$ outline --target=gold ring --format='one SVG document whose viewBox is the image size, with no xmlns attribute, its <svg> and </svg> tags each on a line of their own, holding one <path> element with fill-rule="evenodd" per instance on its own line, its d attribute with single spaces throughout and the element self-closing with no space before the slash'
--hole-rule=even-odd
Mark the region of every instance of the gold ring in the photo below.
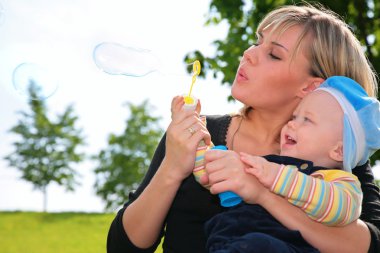
<svg viewBox="0 0 380 253">
<path fill-rule="evenodd" d="M 196 131 L 191 127 L 190 126 L 187 130 L 189 131 L 192 136 Z"/>
</svg>

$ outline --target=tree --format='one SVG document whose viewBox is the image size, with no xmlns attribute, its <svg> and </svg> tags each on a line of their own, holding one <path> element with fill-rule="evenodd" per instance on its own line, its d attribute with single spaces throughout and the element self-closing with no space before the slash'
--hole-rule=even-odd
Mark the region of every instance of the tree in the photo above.
<svg viewBox="0 0 380 253">
<path fill-rule="evenodd" d="M 108 147 L 100 151 L 94 158 L 99 163 L 95 169 L 96 179 L 95 185 L 96 193 L 99 196 L 105 201 L 107 210 L 115 209 L 124 203 L 128 198 L 129 192 L 134 189 L 141 180 L 147 170 L 159 140 L 163 133 L 163 131 L 158 124 L 160 117 L 153 117 L 148 114 L 149 108 L 149 102 L 145 101 L 140 105 L 136 106 L 130 103 L 126 103 L 130 111 L 130 115 L 126 122 L 126 126 L 121 135 L 110 134 L 108 138 Z"/>
<path fill-rule="evenodd" d="M 268 12 L 279 6 L 287 4 L 296 4 L 308 1 L 281 0 L 245 0 L 211 0 L 209 11 L 205 26 L 218 25 L 222 23 L 227 23 L 228 27 L 228 32 L 226 38 L 214 41 L 216 51 L 213 56 L 205 56 L 198 50 L 185 55 L 185 62 L 192 62 L 196 59 L 200 61 L 203 66 L 201 76 L 205 76 L 206 73 L 212 73 L 214 77 L 220 76 L 222 79 L 222 85 L 232 85 L 239 64 L 239 60 L 244 51 L 255 42 L 255 32 L 260 21 Z M 350 26 L 357 37 L 361 42 L 368 57 L 378 75 L 380 74 L 380 2 L 373 0 L 362 1 L 354 0 L 341 1 L 327 0 L 317 1 L 324 6 L 331 9 L 342 17 Z M 372 162 L 380 159 L 380 150 L 372 156 Z M 228 100 L 234 100 L 230 96 Z"/>
<path fill-rule="evenodd" d="M 43 211 L 46 212 L 47 208 L 47 188 L 50 183 L 54 182 L 66 188 L 66 190 L 73 191 L 76 184 L 77 173 L 72 167 L 74 163 L 77 163 L 83 160 L 84 155 L 78 152 L 77 148 L 84 143 L 81 129 L 77 129 L 75 125 L 78 118 L 74 114 L 73 107 L 69 105 L 62 114 L 57 116 L 57 120 L 54 122 L 48 118 L 46 105 L 44 100 L 38 99 L 40 90 L 33 80 L 31 80 L 28 89 L 30 112 L 20 112 L 21 118 L 15 126 L 10 129 L 11 132 L 19 136 L 19 140 L 15 141 L 13 145 L 16 150 L 5 157 L 11 167 L 16 168 L 22 172 L 21 178 L 33 184 L 35 188 L 42 191 L 44 197 L 43 206 Z"/>
</svg>

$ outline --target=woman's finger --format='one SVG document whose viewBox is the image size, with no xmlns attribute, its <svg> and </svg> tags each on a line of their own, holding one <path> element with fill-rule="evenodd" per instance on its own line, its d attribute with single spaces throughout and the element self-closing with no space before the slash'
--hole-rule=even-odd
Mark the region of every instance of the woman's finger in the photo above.
<svg viewBox="0 0 380 253">
<path fill-rule="evenodd" d="M 218 160 L 224 157 L 229 154 L 228 153 L 226 153 L 230 151 L 228 151 L 224 150 L 210 149 L 212 150 L 208 150 L 205 154 L 205 159 L 206 163 L 208 163 L 212 162 L 216 160 Z"/>
<path fill-rule="evenodd" d="M 251 167 L 255 168 L 260 167 L 262 167 L 265 162 L 267 162 L 268 161 L 264 158 L 263 157 L 250 155 L 246 153 L 242 152 L 240 152 L 240 158 L 243 162 Z"/>
</svg>

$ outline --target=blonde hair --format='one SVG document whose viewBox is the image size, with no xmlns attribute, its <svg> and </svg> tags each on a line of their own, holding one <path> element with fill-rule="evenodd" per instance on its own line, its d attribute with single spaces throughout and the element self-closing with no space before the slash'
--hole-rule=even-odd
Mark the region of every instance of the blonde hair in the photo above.
<svg viewBox="0 0 380 253">
<path fill-rule="evenodd" d="M 306 55 L 310 61 L 310 75 L 326 79 L 331 76 L 337 75 L 350 77 L 360 83 L 370 96 L 377 97 L 377 78 L 369 61 L 366 56 L 360 43 L 344 21 L 335 13 L 320 6 L 304 5 L 302 6 L 283 6 L 268 13 L 261 22 L 258 27 L 257 32 L 259 33 L 269 26 L 271 27 L 271 33 L 281 34 L 289 28 L 296 25 L 303 27 L 302 31 L 292 55 L 293 58 L 298 52 L 302 43 L 307 36 L 310 37 L 309 44 L 304 43 L 303 45 Z M 246 106 L 241 110 L 242 114 L 246 116 L 251 108 Z"/>
</svg>

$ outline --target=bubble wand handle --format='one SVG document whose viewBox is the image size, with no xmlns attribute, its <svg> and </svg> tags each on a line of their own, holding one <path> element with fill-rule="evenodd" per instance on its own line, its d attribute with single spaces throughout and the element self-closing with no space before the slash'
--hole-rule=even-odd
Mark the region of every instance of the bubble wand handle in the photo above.
<svg viewBox="0 0 380 253">
<path fill-rule="evenodd" d="M 201 68 L 200 62 L 197 59 L 193 64 L 193 71 L 192 82 L 190 87 L 190 91 L 189 92 L 188 97 L 191 97 L 191 94 L 193 86 L 196 80 L 196 77 L 200 74 Z"/>
<path fill-rule="evenodd" d="M 192 81 L 188 95 L 188 97 L 191 97 L 191 93 L 192 93 L 193 86 L 196 80 L 196 74 L 193 74 L 192 79 Z"/>
<path fill-rule="evenodd" d="M 190 90 L 188 94 L 184 96 L 185 108 L 191 109 L 195 109 L 198 101 L 196 98 L 191 95 L 194 83 L 196 82 L 196 77 L 200 74 L 201 68 L 200 62 L 197 59 L 193 64 L 193 73 L 191 87 L 190 85 Z"/>
</svg>

